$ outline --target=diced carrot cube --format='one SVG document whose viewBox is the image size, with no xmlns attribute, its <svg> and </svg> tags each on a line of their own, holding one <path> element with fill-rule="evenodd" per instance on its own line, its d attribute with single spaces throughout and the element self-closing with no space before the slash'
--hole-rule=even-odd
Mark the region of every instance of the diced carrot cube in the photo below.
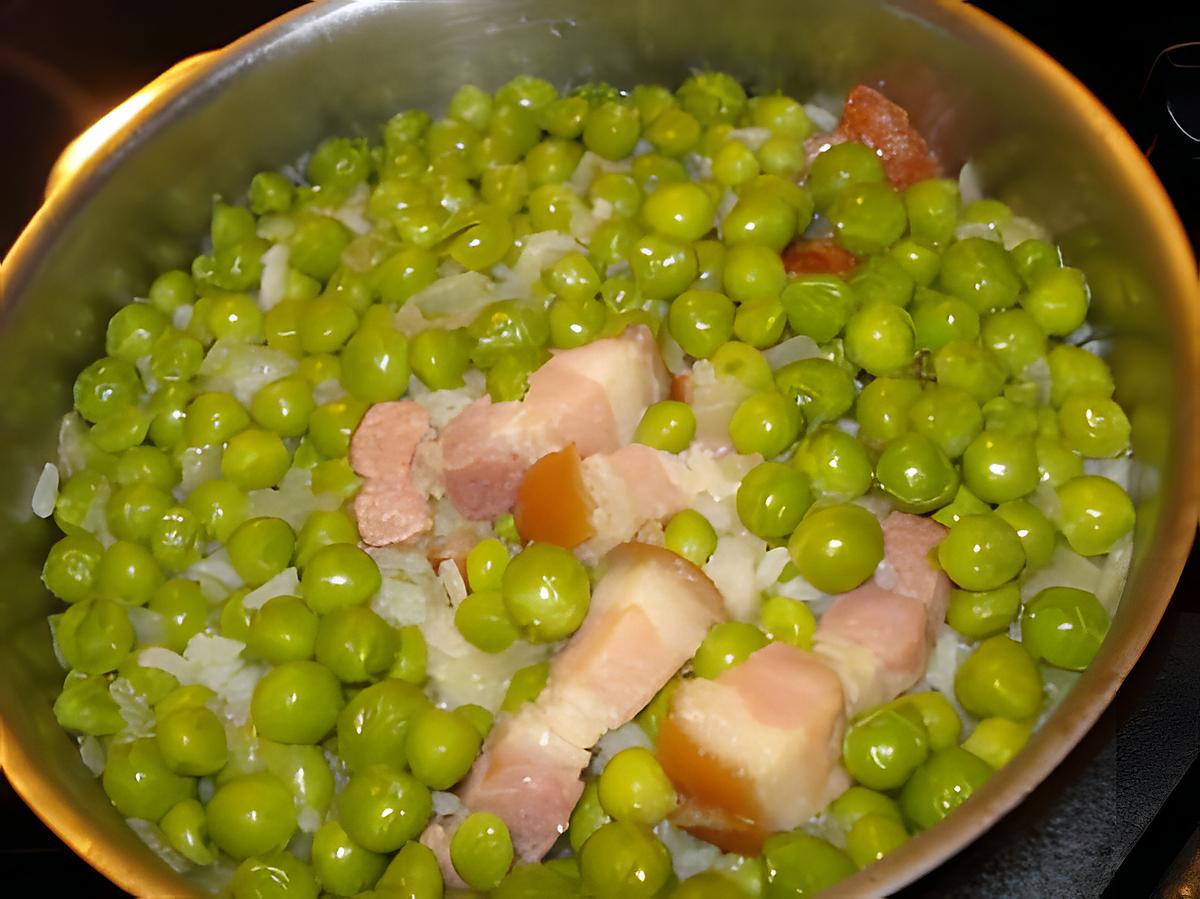
<svg viewBox="0 0 1200 899">
<path fill-rule="evenodd" d="M 783 252 L 782 256 L 785 268 L 790 274 L 843 274 L 853 271 L 859 263 L 857 257 L 838 245 L 832 239 L 800 240 L 792 242 Z"/>
<path fill-rule="evenodd" d="M 583 482 L 580 455 L 573 444 L 561 450 L 542 456 L 526 473 L 518 489 L 514 512 L 514 523 L 523 540 L 551 543 L 570 550 L 593 536 L 595 532 L 590 522 L 591 502 Z"/>
<path fill-rule="evenodd" d="M 857 85 L 849 92 L 837 130 L 838 134 L 847 140 L 863 143 L 879 152 L 884 169 L 890 183 L 897 189 L 903 189 L 918 181 L 938 176 L 940 168 L 937 160 L 923 137 L 910 123 L 908 112 L 878 91 L 866 85 Z"/>
</svg>

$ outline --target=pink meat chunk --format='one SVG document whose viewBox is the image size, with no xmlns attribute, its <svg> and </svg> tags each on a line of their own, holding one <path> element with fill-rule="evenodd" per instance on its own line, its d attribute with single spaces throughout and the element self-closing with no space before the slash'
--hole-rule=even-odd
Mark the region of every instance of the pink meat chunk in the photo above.
<svg viewBox="0 0 1200 899">
<path fill-rule="evenodd" d="M 414 454 L 430 430 L 429 415 L 423 407 L 411 400 L 379 403 L 369 409 L 351 439 L 348 456 L 352 468 L 365 482 L 355 499 L 354 508 L 361 539 L 370 546 L 383 546 L 401 542 L 428 531 L 432 525 L 428 499 L 413 483 L 412 468 Z"/>
<path fill-rule="evenodd" d="M 581 773 L 590 761 L 590 749 L 605 732 L 632 719 L 693 654 L 711 625 L 725 617 L 720 594 L 699 569 L 665 549 L 639 544 L 625 544 L 609 554 L 583 625 L 551 663 L 548 683 L 536 701 L 500 718 L 458 794 L 469 810 L 488 810 L 506 821 L 520 860 L 535 861 L 542 857 L 567 827 L 569 816 L 582 791 Z M 434 827 L 445 831 L 456 824 L 445 818 L 431 824 L 430 840 L 439 839 Z"/>
<path fill-rule="evenodd" d="M 950 582 L 931 560 L 931 552 L 945 535 L 945 528 L 929 519 L 903 513 L 893 513 L 883 522 L 885 559 L 892 572 L 885 578 L 878 574 L 870 581 L 838 598 L 822 616 L 815 635 L 815 651 L 828 661 L 842 679 L 848 710 L 853 713 L 888 701 L 916 684 L 925 673 L 928 657 L 944 619 L 950 591 Z"/>
<path fill-rule="evenodd" d="M 824 807 L 849 784 L 840 762 L 845 717 L 840 678 L 814 654 L 776 641 L 711 680 L 700 678 L 685 681 L 673 696 L 668 718 L 660 730 L 657 755 L 681 794 L 681 805 L 671 820 L 728 851 L 756 852 L 769 833 L 795 828 Z"/>
<path fill-rule="evenodd" d="M 612 452 L 630 440 L 645 407 L 666 397 L 670 381 L 650 330 L 638 325 L 616 338 L 602 339 L 578 348 L 559 352 L 529 378 L 529 389 L 522 401 L 494 403 L 486 397 L 475 402 L 447 425 L 442 434 L 443 462 L 447 495 L 465 517 L 476 520 L 490 519 L 512 508 L 524 472 L 540 457 L 573 444 L 583 458 L 600 452 Z"/>
</svg>

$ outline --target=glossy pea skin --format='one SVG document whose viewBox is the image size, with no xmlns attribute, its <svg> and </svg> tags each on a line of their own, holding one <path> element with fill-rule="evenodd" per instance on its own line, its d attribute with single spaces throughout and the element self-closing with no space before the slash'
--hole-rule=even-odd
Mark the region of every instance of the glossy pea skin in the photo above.
<svg viewBox="0 0 1200 899">
<path fill-rule="evenodd" d="M 132 649 L 136 638 L 125 607 L 121 604 L 108 599 L 92 598 L 72 604 L 62 616 L 55 629 L 55 639 L 60 652 L 70 667 L 86 674 L 99 675 L 115 669 L 126 657 Z"/>
<path fill-rule="evenodd" d="M 115 734 L 124 729 L 126 725 L 117 704 L 110 694 L 108 680 L 101 676 L 69 679 L 56 699 L 53 708 L 55 718 L 64 729 L 76 733 L 94 736 L 103 736 Z"/>
<path fill-rule="evenodd" d="M 684 509 L 670 519 L 664 528 L 664 546 L 698 567 L 702 567 L 716 549 L 717 541 L 717 534 L 711 523 L 700 513 L 692 509 Z"/>
<path fill-rule="evenodd" d="M 533 543 L 509 561 L 502 578 L 502 591 L 505 603 L 514 621 L 525 630 L 533 642 L 553 642 L 574 633 L 585 617 L 590 601 L 590 586 L 586 570 L 569 552 L 551 544 Z"/>
<path fill-rule="evenodd" d="M 977 341 L 956 339 L 945 344 L 934 353 L 934 368 L 938 385 L 963 389 L 981 404 L 1000 394 L 1007 379 L 1007 373 L 1001 360 Z"/>
<path fill-rule="evenodd" d="M 209 832 L 214 842 L 227 853 L 237 859 L 263 854 L 281 849 L 295 832 L 297 824 L 296 814 L 291 794 L 280 780 L 268 774 L 260 773 L 238 777 L 226 782 L 217 789 L 206 808 Z"/>
<path fill-rule="evenodd" d="M 888 705 L 879 708 L 850 723 L 843 740 L 843 761 L 851 775 L 864 786 L 881 791 L 895 789 L 903 785 L 911 774 L 929 755 L 929 738 L 923 723 L 918 715 L 898 705 Z"/>
<path fill-rule="evenodd" d="M 57 597 L 67 602 L 75 602 L 90 597 L 104 549 L 103 545 L 90 534 L 82 533 L 62 538 L 52 547 L 43 566 L 42 578 L 48 589 Z"/>
<path fill-rule="evenodd" d="M 145 483 L 134 483 L 114 491 L 107 506 L 106 517 L 110 529 L 117 538 L 126 541 L 143 543 L 148 541 L 154 524 L 172 506 L 172 497 L 164 491 Z"/>
<path fill-rule="evenodd" d="M 1037 508 L 1025 500 L 1015 500 L 1000 504 L 994 512 L 1013 527 L 1021 541 L 1026 557 L 1028 570 L 1032 570 L 1049 564 L 1055 548 L 1055 529 L 1049 519 Z"/>
<path fill-rule="evenodd" d="M 941 261 L 940 253 L 928 244 L 911 237 L 906 237 L 896 242 L 888 251 L 889 256 L 908 276 L 919 287 L 928 287 L 934 282 L 940 269 Z"/>
<path fill-rule="evenodd" d="M 463 386 L 463 375 L 469 365 L 469 340 L 464 331 L 430 328 L 414 336 L 408 346 L 409 363 L 413 371 L 430 390 L 454 389 Z"/>
<path fill-rule="evenodd" d="M 1069 587 L 1050 587 L 1041 591 L 1025 605 L 1021 615 L 1021 632 L 1023 645 L 1034 657 L 1058 668 L 1077 671 L 1082 671 L 1090 664 L 1107 634 L 1110 622 L 1108 613 L 1091 592 Z"/>
<path fill-rule="evenodd" d="M 159 822 L 159 826 L 171 847 L 193 863 L 202 866 L 212 864 L 216 859 L 216 851 L 208 839 L 207 824 L 204 807 L 195 798 L 183 799 L 170 808 Z"/>
<path fill-rule="evenodd" d="M 384 303 L 393 307 L 399 307 L 412 296 L 429 286 L 437 279 L 437 257 L 429 250 L 416 246 L 411 246 L 403 249 L 379 264 L 369 275 L 374 289 Z"/>
<path fill-rule="evenodd" d="M 106 794 L 122 815 L 156 822 L 177 803 L 195 797 L 196 785 L 195 779 L 174 773 L 167 765 L 154 738 L 141 738 L 125 743 L 114 743 L 109 747 L 102 782 Z"/>
<path fill-rule="evenodd" d="M 430 707 L 418 714 L 409 724 L 406 739 L 406 755 L 413 775 L 430 789 L 447 790 L 465 776 L 479 752 L 481 741 L 480 733 L 466 718 L 455 713 Z"/>
<path fill-rule="evenodd" d="M 779 296 L 787 316 L 788 322 L 796 334 L 809 337 L 819 344 L 827 342 L 840 334 L 859 302 L 853 290 L 843 279 L 835 275 L 799 275 L 790 281 Z"/>
<path fill-rule="evenodd" d="M 444 890 L 443 880 L 437 858 L 431 849 L 416 841 L 409 841 L 397 852 L 376 885 L 380 891 L 394 890 L 407 899 L 440 899 Z"/>
<path fill-rule="evenodd" d="M 642 204 L 641 213 L 644 222 L 651 229 L 668 238 L 684 242 L 696 241 L 711 230 L 715 211 L 713 203 L 706 192 L 693 182 L 664 185 L 649 195 Z"/>
<path fill-rule="evenodd" d="M 353 544 L 358 542 L 358 532 L 355 523 L 345 512 L 338 510 L 329 511 L 321 510 L 313 510 L 305 521 L 296 537 L 295 554 L 295 562 L 298 567 L 305 568 L 314 554 L 323 547 L 335 544 Z"/>
<path fill-rule="evenodd" d="M 782 303 L 775 297 L 769 296 L 748 299 L 738 306 L 735 313 L 733 330 L 737 339 L 757 349 L 764 349 L 773 345 L 779 341 L 787 324 L 787 315 Z"/>
<path fill-rule="evenodd" d="M 766 246 L 779 253 L 791 240 L 797 232 L 797 214 L 795 209 L 782 198 L 763 191 L 747 190 L 722 221 L 722 236 L 726 245 L 754 244 Z"/>
<path fill-rule="evenodd" d="M 994 769 L 998 770 L 1012 760 L 1028 741 L 1033 729 L 1032 723 L 1018 722 L 1009 719 L 996 717 L 984 719 L 977 724 L 970 737 L 962 743 L 962 747 L 985 762 Z"/>
<path fill-rule="evenodd" d="M 812 504 L 811 490 L 805 476 L 791 467 L 781 463 L 763 462 L 747 473 L 738 487 L 736 498 L 736 507 L 740 521 L 754 534 L 765 539 L 783 537 L 794 530 Z"/>
<path fill-rule="evenodd" d="M 732 337 L 735 310 L 734 305 L 724 294 L 706 290 L 689 290 L 680 295 L 672 302 L 668 313 L 667 324 L 670 334 L 688 354 L 698 358 L 708 358 Z"/>
<path fill-rule="evenodd" d="M 404 335 L 389 327 L 364 325 L 349 340 L 341 352 L 341 381 L 350 394 L 368 403 L 379 403 L 397 399 L 406 392 L 411 371 L 409 362 L 408 343 Z"/>
<path fill-rule="evenodd" d="M 211 710 L 203 707 L 180 709 L 168 715 L 159 717 L 156 722 L 156 739 L 164 761 L 171 770 L 179 774 L 195 776 L 214 774 L 224 766 L 227 758 L 227 746 L 224 725 Z"/>
<path fill-rule="evenodd" d="M 960 485 L 953 501 L 948 505 L 936 511 L 931 517 L 936 521 L 946 527 L 951 527 L 967 515 L 987 513 L 991 511 L 991 507 L 976 497 L 968 490 Z"/>
<path fill-rule="evenodd" d="M 230 883 L 230 888 L 233 899 L 306 899 L 317 899 L 319 890 L 316 879 L 309 866 L 295 856 L 285 851 L 281 851 L 262 856 L 247 857 L 237 868 Z"/>
<path fill-rule="evenodd" d="M 500 706 L 500 711 L 514 711 L 527 702 L 535 701 L 546 685 L 549 675 L 549 665 L 545 661 L 518 669 L 512 676 Z M 490 716 L 485 731 L 490 731 L 491 723 Z M 461 713 L 462 707 L 455 711 Z"/>
<path fill-rule="evenodd" d="M 94 593 L 99 597 L 118 600 L 129 605 L 145 605 L 164 581 L 164 575 L 152 553 L 140 544 L 118 540 L 106 549 L 98 564 L 94 585 Z"/>
<path fill-rule="evenodd" d="M 930 749 L 935 752 L 957 744 L 962 730 L 962 723 L 958 712 L 946 697 L 939 692 L 931 690 L 925 692 L 905 694 L 893 702 L 898 709 L 915 712 L 925 726 Z"/>
<path fill-rule="evenodd" d="M 1016 301 L 1021 289 L 1021 281 L 1008 255 L 1001 244 L 981 238 L 973 237 L 957 241 L 949 245 L 943 253 L 939 279 L 939 284 L 943 290 L 972 304 L 980 314 L 1011 307 Z"/>
<path fill-rule="evenodd" d="M 972 340 L 980 335 L 980 316 L 976 309 L 965 300 L 928 290 L 920 290 L 912 309 L 912 316 L 917 349 L 935 351 L 952 340 Z"/>
<path fill-rule="evenodd" d="M 697 649 L 692 662 L 693 671 L 697 676 L 712 679 L 725 670 L 743 662 L 753 653 L 767 645 L 768 639 L 756 626 L 744 622 L 730 621 L 715 625 L 708 633 Z"/>
<path fill-rule="evenodd" d="M 881 488 L 901 511 L 920 514 L 932 511 L 950 502 L 959 486 L 958 472 L 951 461 L 933 440 L 918 433 L 908 433 L 900 436 L 886 445 L 876 464 L 876 478 Z"/>
<path fill-rule="evenodd" d="M 250 424 L 250 416 L 235 398 L 229 394 L 220 392 L 208 392 L 197 395 L 188 406 L 183 435 L 186 445 L 197 447 L 225 442 Z"/>
<path fill-rule="evenodd" d="M 396 655 L 396 633 L 381 617 L 364 604 L 334 608 L 321 616 L 315 644 L 315 659 L 331 671 L 344 683 L 361 683 L 375 678 L 391 668 Z"/>
<path fill-rule="evenodd" d="M 337 679 L 329 669 L 315 662 L 303 660 L 279 665 L 263 676 L 256 686 L 251 703 L 251 714 L 257 730 L 262 736 L 277 742 L 292 744 L 316 744 L 335 727 L 342 704 L 341 688 Z"/>
<path fill-rule="evenodd" d="M 849 856 L 825 840 L 798 830 L 774 835 L 764 843 L 762 853 L 765 871 L 764 899 L 787 899 L 791 897 L 813 896 L 853 874 L 856 868 Z"/>
<path fill-rule="evenodd" d="M 314 836 L 312 846 L 312 866 L 323 888 L 337 896 L 352 896 L 375 885 L 387 867 L 388 861 L 385 855 L 368 850 L 351 838 L 340 822 L 331 820 L 323 823 Z"/>
<path fill-rule="evenodd" d="M 466 559 L 467 580 L 472 590 L 499 590 L 502 584 L 503 573 L 509 562 L 508 552 L 503 543 L 494 538 L 486 538 L 477 543 L 468 553 Z"/>
<path fill-rule="evenodd" d="M 746 93 L 739 83 L 728 74 L 711 71 L 701 71 L 686 79 L 676 91 L 676 97 L 682 107 L 696 118 L 702 125 L 709 126 L 721 123 L 734 123 L 746 108 L 747 100 Z"/>
<path fill-rule="evenodd" d="M 1016 583 L 1010 583 L 992 590 L 975 592 L 956 589 L 952 591 L 947 612 L 947 623 L 964 636 L 973 640 L 979 640 L 1007 631 L 1011 623 L 1015 620 L 1020 609 L 1020 594 Z"/>
<path fill-rule="evenodd" d="M 676 794 L 673 785 L 651 752 L 641 747 L 632 747 L 619 752 L 610 759 L 598 781 L 598 795 L 603 810 L 615 820 L 653 826 L 665 818 L 676 806 Z"/>
<path fill-rule="evenodd" d="M 1122 455 L 1129 449 L 1131 428 L 1130 423 L 1123 410 L 1115 401 L 1099 394 L 1075 394 L 1065 399 L 1058 410 L 1058 425 L 1063 439 L 1067 446 L 1089 458 L 1110 458 Z"/>
<path fill-rule="evenodd" d="M 782 595 L 773 595 L 764 600 L 759 611 L 759 627 L 769 640 L 784 642 L 802 649 L 811 649 L 816 626 L 815 616 L 805 603 Z"/>
<path fill-rule="evenodd" d="M 915 285 L 913 280 L 901 266 L 889 254 L 868 257 L 862 264 L 858 265 L 847 278 L 864 305 L 884 303 L 907 307 L 913 298 Z M 923 289 L 922 293 L 932 293 Z"/>
<path fill-rule="evenodd" d="M 869 814 L 861 817 L 851 828 L 846 837 L 846 852 L 859 868 L 865 867 L 903 845 L 908 840 L 908 832 L 902 823 L 889 816 Z"/>
<path fill-rule="evenodd" d="M 813 489 L 825 497 L 841 500 L 854 499 L 866 493 L 872 487 L 873 465 L 865 447 L 859 440 L 839 428 L 827 425 L 817 429 L 802 439 L 790 463 L 807 476 Z"/>
<path fill-rule="evenodd" d="M 882 165 L 874 151 L 860 143 L 848 142 L 829 147 L 814 159 L 807 180 L 807 186 L 812 193 L 817 209 L 823 212 L 829 209 L 833 202 L 852 185 L 867 183 L 882 183 L 885 177 Z"/>
<path fill-rule="evenodd" d="M 324 614 L 336 608 L 358 605 L 366 602 L 379 588 L 382 581 L 378 566 L 370 556 L 356 545 L 338 543 L 323 547 L 312 554 L 301 576 L 301 596 L 315 613 Z"/>
<path fill-rule="evenodd" d="M 779 456 L 798 439 L 804 424 L 804 418 L 797 403 L 780 393 L 771 390 L 754 394 L 742 401 L 731 418 L 729 426 L 730 437 L 737 452 L 747 455 L 757 453 L 767 458 Z"/>
<path fill-rule="evenodd" d="M 848 592 L 871 576 L 883 557 L 883 535 L 878 520 L 868 511 L 860 506 L 844 503 L 823 508 L 811 513 L 796 528 L 788 542 L 789 555 L 800 574 L 812 585 L 823 592 L 832 594 Z"/>
<path fill-rule="evenodd" d="M 315 407 L 310 388 L 299 377 L 286 377 L 265 386 L 256 393 L 251 402 L 251 415 L 256 423 L 282 437 L 300 437 L 307 431 L 309 419 Z"/>
<path fill-rule="evenodd" d="M 848 832 L 858 820 L 867 815 L 886 817 L 898 822 L 903 823 L 901 810 L 894 799 L 885 794 L 854 784 L 829 804 L 828 811 L 830 822 L 843 831 Z"/>
<path fill-rule="evenodd" d="M 260 586 L 287 567 L 291 560 L 295 544 L 295 537 L 290 527 L 280 519 L 269 517 L 262 517 L 248 520 L 239 525 L 230 536 L 226 545 L 234 569 L 250 588 Z"/>
<path fill-rule="evenodd" d="M 851 184 L 839 194 L 829 207 L 828 214 L 838 240 L 850 252 L 860 254 L 880 253 L 904 235 L 907 225 L 907 216 L 903 201 L 888 184 L 872 183 Z"/>
<path fill-rule="evenodd" d="M 647 827 L 627 822 L 612 821 L 602 825 L 592 833 L 579 851 L 580 872 L 584 885 L 589 891 L 602 896 L 622 895 L 633 897 L 648 897 L 657 895 L 672 875 L 672 864 L 668 851 Z"/>
<path fill-rule="evenodd" d="M 719 379 L 733 379 L 755 390 L 770 390 L 775 384 L 770 365 L 763 353 L 745 343 L 730 341 L 719 348 L 710 359 L 715 373 Z"/>
<path fill-rule="evenodd" d="M 754 245 L 737 245 L 730 248 L 726 255 L 722 281 L 725 291 L 735 302 L 742 303 L 759 296 L 778 296 L 787 284 L 787 275 L 780 256 L 769 247 Z"/>
<path fill-rule="evenodd" d="M 1046 355 L 1046 336 L 1031 315 L 1024 309 L 1014 308 L 1005 310 L 986 316 L 983 321 L 980 334 L 983 344 L 1002 360 L 1011 372 L 1018 373 L 1030 364 Z"/>
<path fill-rule="evenodd" d="M 665 400 L 651 405 L 646 409 L 634 433 L 634 441 L 666 452 L 679 453 L 684 451 L 694 438 L 696 427 L 695 415 L 690 405 L 679 401 Z"/>
<path fill-rule="evenodd" d="M 569 842 L 573 852 L 578 856 L 585 842 L 602 826 L 612 820 L 602 806 L 599 799 L 598 784 L 597 780 L 588 780 L 580 797 L 571 813 L 567 833 Z"/>
<path fill-rule="evenodd" d="M 276 486 L 286 473 L 291 463 L 291 456 L 281 437 L 277 433 L 263 429 L 249 428 L 231 437 L 221 458 L 221 473 L 226 480 L 246 491 L 262 489 Z"/>
<path fill-rule="evenodd" d="M 861 368 L 876 376 L 893 374 L 911 362 L 916 347 L 912 319 L 904 309 L 891 304 L 879 303 L 864 308 L 850 315 L 845 328 L 845 346 L 847 357 Z"/>
<path fill-rule="evenodd" d="M 916 771 L 903 788 L 900 799 L 906 820 L 918 829 L 927 829 L 937 823 L 968 799 L 992 775 L 992 769 L 984 762 L 961 747 L 951 747 L 935 753 Z"/>
<path fill-rule="evenodd" d="M 483 890 L 491 890 L 498 886 L 512 863 L 514 851 L 510 834 L 502 819 L 492 813 L 477 812 L 468 816 L 455 832 L 450 842 L 450 858 L 455 870 L 469 886 Z"/>
<path fill-rule="evenodd" d="M 638 139 L 640 130 L 640 118 L 636 107 L 617 102 L 610 101 L 593 109 L 583 130 L 582 140 L 586 148 L 609 160 L 622 159 L 631 153 Z"/>
<path fill-rule="evenodd" d="M 964 484 L 979 498 L 989 503 L 1003 503 L 1019 499 L 1036 489 L 1039 479 L 1035 446 L 1026 436 L 991 430 L 979 434 L 964 451 L 962 459 L 962 471 Z"/>
<path fill-rule="evenodd" d="M 406 742 L 409 725 L 418 714 L 430 706 L 429 700 L 419 688 L 391 677 L 371 685 L 356 693 L 346 704 L 337 719 L 337 737 L 340 756 L 352 772 L 362 770 L 376 763 L 406 764 Z"/>
<path fill-rule="evenodd" d="M 1032 279 L 1028 292 L 1021 300 L 1022 306 L 1046 334 L 1053 336 L 1065 336 L 1081 326 L 1085 320 L 1089 304 L 1088 292 L 1083 273 L 1077 269 L 1066 267 L 1046 271 Z"/>
<path fill-rule="evenodd" d="M 949 577 L 962 588 L 975 591 L 993 590 L 1013 579 L 1025 565 L 1025 554 L 1019 538 L 1011 525 L 993 513 L 966 515 L 956 522 L 937 548 L 938 561 Z"/>
<path fill-rule="evenodd" d="M 136 401 L 142 387 L 138 372 L 130 362 L 112 357 L 104 357 L 83 370 L 74 383 L 73 391 L 75 408 L 86 421 L 96 423 Z"/>
<path fill-rule="evenodd" d="M 820 357 L 797 360 L 786 365 L 775 372 L 774 381 L 780 392 L 789 397 L 799 406 L 805 422 L 811 428 L 826 422 L 835 421 L 850 410 L 858 393 L 851 375 L 844 367 Z"/>
<path fill-rule="evenodd" d="M 1043 705 L 1043 682 L 1034 659 L 1023 645 L 1004 635 L 997 635 L 983 641 L 960 665 L 955 675 L 955 694 L 964 710 L 978 718 L 1004 717 L 1016 720 L 1030 719 L 1037 715 Z"/>
<path fill-rule="evenodd" d="M 500 590 L 475 590 L 461 601 L 455 611 L 455 625 L 464 639 L 485 652 L 496 653 L 507 649 L 520 635 L 520 631 L 505 605 L 504 597 Z"/>
<path fill-rule="evenodd" d="M 914 431 L 934 441 L 946 456 L 952 459 L 959 458 L 981 431 L 983 424 L 983 416 L 978 403 L 965 391 L 958 388 L 931 384 L 908 408 L 908 424 Z"/>
<path fill-rule="evenodd" d="M 373 764 L 354 774 L 337 798 L 339 820 L 349 836 L 357 843 L 372 852 L 386 853 L 396 851 L 409 840 L 418 837 L 432 813 L 432 800 L 429 790 L 414 777 L 387 764 Z"/>
</svg>

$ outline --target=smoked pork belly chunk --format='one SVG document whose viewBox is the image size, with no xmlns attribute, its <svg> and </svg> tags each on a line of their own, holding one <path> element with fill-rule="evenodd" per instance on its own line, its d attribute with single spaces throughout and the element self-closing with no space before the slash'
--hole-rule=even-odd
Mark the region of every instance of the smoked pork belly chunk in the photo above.
<svg viewBox="0 0 1200 899">
<path fill-rule="evenodd" d="M 383 546 L 402 542 L 429 531 L 432 525 L 429 502 L 425 493 L 413 483 L 413 459 L 418 446 L 431 433 L 429 415 L 422 406 L 410 400 L 378 403 L 369 409 L 351 439 L 348 454 L 351 467 L 364 481 L 354 501 L 354 510 L 360 535 L 364 543 L 373 546 Z"/>
<path fill-rule="evenodd" d="M 497 403 L 482 397 L 448 423 L 441 437 L 446 494 L 464 516 L 474 520 L 490 519 L 512 508 L 525 471 L 539 458 L 573 444 L 581 457 L 615 450 L 629 442 L 646 407 L 668 396 L 670 381 L 651 331 L 641 324 L 618 336 L 557 353 L 529 378 L 529 388 L 523 400 Z"/>
<path fill-rule="evenodd" d="M 849 714 L 886 702 L 915 685 L 925 674 L 929 655 L 945 617 L 952 584 L 931 558 L 947 529 L 928 518 L 893 511 L 883 523 L 884 541 L 884 565 L 870 581 L 836 599 L 820 619 L 814 639 L 814 651 L 828 662 L 841 678 Z"/>
<path fill-rule="evenodd" d="M 489 811 L 501 817 L 509 827 L 518 860 L 537 861 L 566 829 L 570 814 L 583 789 L 581 775 L 590 760 L 590 749 L 604 733 L 631 720 L 694 654 L 710 627 L 725 617 L 722 595 L 701 571 L 669 550 L 632 542 L 616 548 L 605 558 L 585 622 L 551 661 L 548 683 L 536 701 L 500 717 L 458 793 L 468 811 Z M 425 840 L 437 844 L 456 823 L 449 818 L 433 822 Z"/>
<path fill-rule="evenodd" d="M 681 802 L 671 822 L 724 850 L 746 854 L 757 853 L 770 833 L 793 829 L 822 809 L 850 784 L 840 762 L 845 719 L 841 682 L 827 664 L 812 653 L 775 641 L 711 680 L 700 678 L 686 680 L 673 695 L 669 712 L 659 730 L 657 758 L 679 792 Z"/>
</svg>

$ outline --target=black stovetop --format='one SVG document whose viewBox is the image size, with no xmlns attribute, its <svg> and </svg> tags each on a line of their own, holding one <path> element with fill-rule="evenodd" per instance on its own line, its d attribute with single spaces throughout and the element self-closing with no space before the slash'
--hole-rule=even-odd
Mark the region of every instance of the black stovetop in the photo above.
<svg viewBox="0 0 1200 899">
<path fill-rule="evenodd" d="M 1200 897 L 1200 573 L 1200 553 L 1194 553 L 1171 606 L 1142 659 L 1096 726 L 1055 772 L 1014 811 L 968 849 L 900 894 L 905 899 L 990 896 L 1005 899 L 1118 899 Z M 50 164 L 69 138 L 133 90 L 182 57 L 223 44 L 297 4 L 276 0 L 114 0 L 86 3 L 69 0 L 0 0 L 0 254 L 36 208 Z M 1151 157 L 1197 244 L 1200 231 L 1200 48 L 1164 49 L 1200 39 L 1200 9 L 1193 3 L 1145 2 L 1101 12 L 1097 5 L 986 1 L 977 3 L 1046 49 L 1085 82 L 1117 115 Z M 0 882 L 6 895 L 122 895 L 55 839 L 0 777 Z"/>
</svg>

